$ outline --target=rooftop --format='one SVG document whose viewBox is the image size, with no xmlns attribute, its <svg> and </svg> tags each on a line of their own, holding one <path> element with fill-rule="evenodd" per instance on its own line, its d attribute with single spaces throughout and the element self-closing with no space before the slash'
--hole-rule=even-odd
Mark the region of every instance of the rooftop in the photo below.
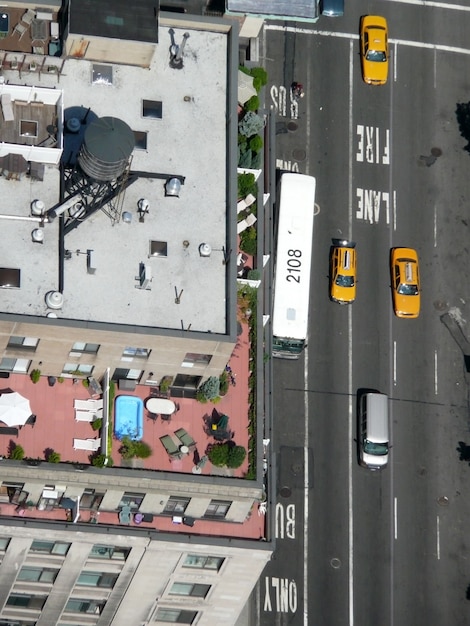
<svg viewBox="0 0 470 626">
<path fill-rule="evenodd" d="M 229 45 L 226 34 L 195 30 L 160 28 L 161 45 L 157 45 L 150 69 L 69 59 L 63 63 L 59 86 L 57 73 L 25 72 L 21 73 L 21 84 L 63 90 L 66 122 L 77 109 L 88 113 L 86 123 L 97 117 L 115 117 L 125 122 L 142 140 L 132 153 L 129 177 L 135 172 L 139 173 L 117 200 L 117 220 L 99 210 L 62 239 L 61 220 L 45 221 L 42 244 L 33 243 L 31 233 L 39 225 L 28 220 L 33 200 L 40 199 L 48 210 L 60 203 L 60 170 L 54 166 L 46 166 L 43 182 L 25 177 L 18 181 L 0 177 L 0 217 L 2 240 L 11 243 L 0 251 L 0 267 L 21 269 L 20 288 L 2 290 L 2 311 L 45 317 L 48 311 L 44 298 L 48 291 L 62 291 L 64 301 L 59 317 L 74 320 L 218 333 L 227 333 L 227 296 L 228 272 L 235 277 L 235 265 L 224 264 L 226 251 L 236 247 L 235 235 L 229 234 L 227 218 L 228 199 L 227 168 L 227 61 Z M 173 39 L 180 45 L 186 32 L 190 35 L 186 42 L 182 70 L 170 69 L 168 50 Z M 63 161 L 72 162 L 76 136 L 65 129 Z M 165 184 L 169 176 L 177 176 L 183 183 L 178 197 L 165 195 Z M 1 88 L 6 94 L 20 78 L 19 71 L 5 65 L 4 74 L 7 83 Z M 140 284 L 136 278 L 145 264 L 146 275 L 152 278 L 148 289 L 136 289 Z M 137 211 L 140 199 L 148 200 L 148 212 L 142 215 Z M 93 254 L 94 274 L 87 271 L 88 250 Z M 211 246 L 211 256 L 200 256 L 201 243 Z M 4 144 L 0 146 L 0 157 L 14 150 Z M 129 223 L 119 218 L 126 211 L 133 220 Z M 0 131 L 0 137 L 4 143 L 7 137 Z"/>
</svg>

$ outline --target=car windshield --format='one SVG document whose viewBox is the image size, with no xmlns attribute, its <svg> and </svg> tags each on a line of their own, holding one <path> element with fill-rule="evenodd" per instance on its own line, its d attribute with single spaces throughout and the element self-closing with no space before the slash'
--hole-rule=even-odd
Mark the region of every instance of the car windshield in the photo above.
<svg viewBox="0 0 470 626">
<path fill-rule="evenodd" d="M 377 62 L 385 62 L 386 60 L 386 55 L 384 51 L 368 50 L 366 54 L 366 58 L 368 61 Z"/>
<path fill-rule="evenodd" d="M 399 287 L 398 285 L 397 293 L 403 295 L 418 295 L 418 287 L 416 284 L 412 284 L 400 283 Z"/>
<path fill-rule="evenodd" d="M 354 278 L 355 277 L 351 276 L 338 275 L 335 281 L 335 284 L 342 287 L 350 287 L 354 286 Z"/>
<path fill-rule="evenodd" d="M 388 451 L 388 446 L 386 443 L 382 443 L 372 442 L 368 440 L 365 440 L 363 448 L 365 453 L 377 456 L 387 455 Z"/>
</svg>

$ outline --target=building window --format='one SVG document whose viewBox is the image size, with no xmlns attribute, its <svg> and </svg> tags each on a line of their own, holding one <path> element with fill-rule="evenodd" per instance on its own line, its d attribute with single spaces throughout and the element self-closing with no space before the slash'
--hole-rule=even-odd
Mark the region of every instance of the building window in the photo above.
<svg viewBox="0 0 470 626">
<path fill-rule="evenodd" d="M 6 602 L 6 606 L 13 606 L 26 608 L 31 609 L 37 609 L 41 610 L 44 606 L 48 596 L 35 596 L 27 594 L 20 594 L 12 593 L 8 598 Z"/>
<path fill-rule="evenodd" d="M 165 506 L 163 513 L 172 514 L 180 514 L 184 513 L 187 507 L 190 502 L 190 498 L 170 496 Z"/>
<path fill-rule="evenodd" d="M 6 538 L 0 537 L 0 552 L 4 552 L 7 550 L 10 540 L 10 538 Z"/>
<path fill-rule="evenodd" d="M 132 358 L 137 358 L 148 359 L 150 355 L 151 350 L 144 348 L 130 347 L 126 347 L 123 351 L 122 358 L 123 356 L 123 361 L 125 357 Z"/>
<path fill-rule="evenodd" d="M 85 599 L 71 598 L 67 603 L 64 610 L 66 611 L 84 613 L 91 614 L 95 614 L 100 615 L 105 605 L 105 602 L 96 600 L 89 600 Z"/>
<path fill-rule="evenodd" d="M 206 569 L 212 570 L 219 571 L 225 559 L 221 557 L 188 554 L 185 559 L 183 566 L 187 568 Z"/>
<path fill-rule="evenodd" d="M 185 583 L 177 582 L 173 584 L 169 593 L 172 595 L 179 595 L 195 597 L 201 598 L 205 598 L 209 591 L 211 586 L 205 584 Z"/>
<path fill-rule="evenodd" d="M 166 622 L 180 624 L 187 624 L 191 625 L 195 622 L 197 615 L 196 611 L 181 610 L 177 609 L 163 608 L 158 608 L 155 619 L 155 621 L 160 622 Z"/>
<path fill-rule="evenodd" d="M 59 571 L 55 569 L 39 568 L 27 567 L 23 567 L 19 572 L 17 578 L 18 581 L 38 582 L 47 583 L 54 583 Z"/>
<path fill-rule="evenodd" d="M 39 339 L 37 338 L 30 337 L 10 336 L 8 343 L 7 348 L 14 349 L 18 349 L 35 351 L 39 343 Z"/>
<path fill-rule="evenodd" d="M 133 380 L 138 382 L 143 375 L 144 371 L 143 370 L 120 368 L 116 368 L 113 373 L 112 378 L 113 381 L 126 380 Z"/>
<path fill-rule="evenodd" d="M 149 245 L 149 257 L 167 257 L 168 248 L 167 242 L 164 241 L 150 240 Z"/>
<path fill-rule="evenodd" d="M 205 513 L 204 517 L 219 518 L 225 518 L 228 511 L 232 503 L 233 502 L 227 501 L 212 500 L 209 505 Z"/>
<path fill-rule="evenodd" d="M 109 86 L 112 86 L 113 82 L 113 70 L 112 66 L 94 63 L 92 66 L 92 84 L 97 84 Z"/>
<path fill-rule="evenodd" d="M 147 132 L 143 131 L 133 131 L 134 135 L 135 143 L 135 148 L 141 150 L 146 150 L 147 148 Z"/>
<path fill-rule="evenodd" d="M 182 363 L 182 367 L 205 366 L 209 365 L 213 355 L 206 354 L 190 353 L 186 353 L 186 354 Z"/>
<path fill-rule="evenodd" d="M 93 546 L 93 547 L 90 553 L 90 557 L 95 558 L 115 560 L 125 561 L 130 553 L 130 549 L 125 548 L 116 546 L 109 546 L 97 544 Z"/>
<path fill-rule="evenodd" d="M 70 354 L 70 356 L 74 356 L 74 353 L 78 353 L 79 357 L 82 354 L 97 354 L 101 344 L 88 343 L 80 342 L 75 342 L 72 347 Z"/>
<path fill-rule="evenodd" d="M 103 588 L 112 589 L 117 581 L 118 575 L 104 572 L 83 571 L 79 576 L 76 584 L 81 586 L 85 586 L 98 587 Z"/>
<path fill-rule="evenodd" d="M 142 115 L 144 118 L 161 119 L 162 117 L 162 101 L 146 100 L 145 98 L 142 102 Z"/>
<path fill-rule="evenodd" d="M 32 542 L 30 550 L 34 552 L 63 555 L 66 555 L 69 549 L 71 544 L 67 543 L 58 542 L 42 541 L 36 540 Z"/>
<path fill-rule="evenodd" d="M 63 372 L 61 373 L 68 374 L 91 375 L 94 368 L 93 365 L 86 364 L 70 363 L 66 363 L 63 368 Z"/>
<path fill-rule="evenodd" d="M 95 492 L 95 490 L 91 488 L 86 488 L 80 500 L 80 508 L 84 509 L 88 509 L 97 510 L 99 507 L 104 497 L 104 493 Z"/>
<path fill-rule="evenodd" d="M 146 494 L 142 493 L 125 492 L 121 499 L 119 507 L 128 506 L 133 510 L 137 510 L 139 509 L 144 498 Z"/>
<path fill-rule="evenodd" d="M 202 376 L 198 376 L 182 374 L 177 374 L 172 384 L 172 395 L 175 397 L 180 397 L 191 398 L 195 399 L 197 394 L 197 390 L 202 380 Z"/>
<path fill-rule="evenodd" d="M 28 370 L 31 364 L 31 361 L 27 359 L 3 358 L 0 361 L 0 371 L 16 372 L 21 373 L 27 373 Z"/>
</svg>

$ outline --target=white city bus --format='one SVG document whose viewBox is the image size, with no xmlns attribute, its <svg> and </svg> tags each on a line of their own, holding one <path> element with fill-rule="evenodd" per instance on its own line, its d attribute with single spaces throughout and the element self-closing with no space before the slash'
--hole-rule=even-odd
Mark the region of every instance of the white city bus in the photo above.
<svg viewBox="0 0 470 626">
<path fill-rule="evenodd" d="M 310 284 L 316 180 L 311 176 L 294 173 L 286 173 L 281 176 L 280 190 L 274 289 L 273 330 L 273 357 L 297 359 L 305 347 L 308 329 Z"/>
</svg>

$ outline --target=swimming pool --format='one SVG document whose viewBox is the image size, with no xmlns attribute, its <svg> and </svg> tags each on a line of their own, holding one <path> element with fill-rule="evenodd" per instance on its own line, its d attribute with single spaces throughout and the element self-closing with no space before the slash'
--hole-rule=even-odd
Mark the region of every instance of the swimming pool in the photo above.
<svg viewBox="0 0 470 626">
<path fill-rule="evenodd" d="M 117 438 L 122 439 L 125 435 L 134 440 L 141 440 L 143 436 L 143 399 L 133 396 L 121 395 L 116 398 L 115 403 L 114 428 L 114 433 Z"/>
</svg>

